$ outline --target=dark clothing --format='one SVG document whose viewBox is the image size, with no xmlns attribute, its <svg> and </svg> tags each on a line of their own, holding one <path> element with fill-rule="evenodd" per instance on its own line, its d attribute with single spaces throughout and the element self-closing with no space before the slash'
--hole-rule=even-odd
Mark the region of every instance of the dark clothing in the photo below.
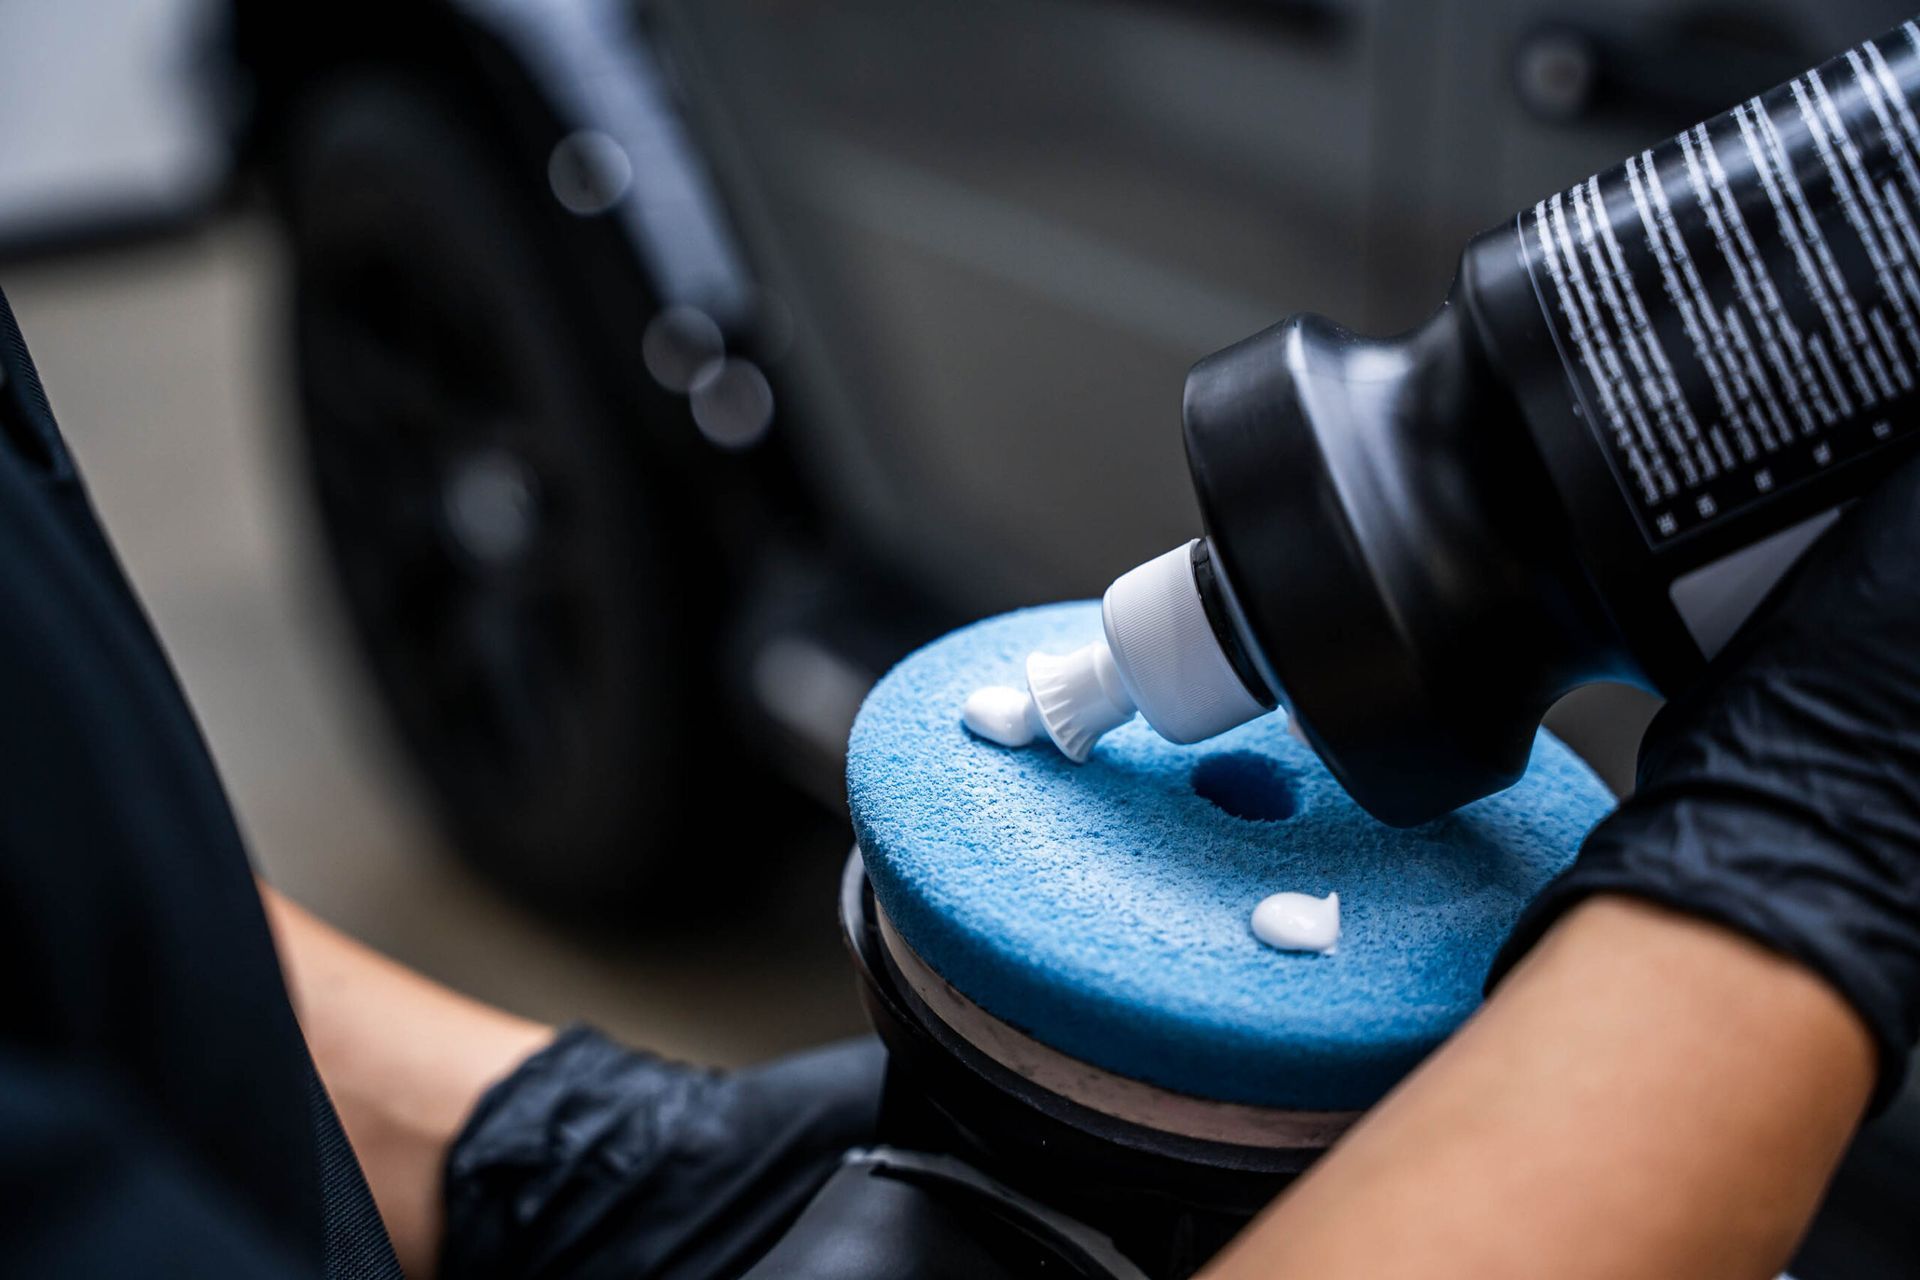
<svg viewBox="0 0 1920 1280">
<path fill-rule="evenodd" d="M 4 297 L 0 299 L 0 904 L 0 1274 L 40 1277 L 400 1280 L 392 1248 L 296 1025 L 242 841 L 192 714 L 92 512 Z M 733 1074 L 694 1070 L 621 1049 L 585 1029 L 568 1032 L 488 1092 L 449 1157 L 444 1277 L 657 1277 L 692 1280 L 738 1274 L 800 1210 L 847 1146 L 870 1139 L 878 1103 L 881 1051 L 864 1041 Z"/>
<path fill-rule="evenodd" d="M 381 1278 L 400 1274 L 352 1160 L 330 1160 L 323 1193 L 322 1153 L 343 1154 L 335 1118 L 319 1089 L 283 985 L 244 849 L 192 713 L 96 522 L 4 297 L 0 301 L 0 779 L 0 967 L 8 994 L 0 1024 L 0 1154 L 0 1255 L 9 1274 Z"/>
</svg>

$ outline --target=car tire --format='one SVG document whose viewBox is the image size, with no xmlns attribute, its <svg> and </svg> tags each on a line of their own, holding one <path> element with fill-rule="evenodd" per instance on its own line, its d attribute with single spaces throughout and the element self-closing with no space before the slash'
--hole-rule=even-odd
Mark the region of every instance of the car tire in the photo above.
<svg viewBox="0 0 1920 1280">
<path fill-rule="evenodd" d="M 687 895 L 726 864 L 694 850 L 769 839 L 765 826 L 739 816 L 741 791 L 771 784 L 716 727 L 715 636 L 725 603 L 700 562 L 702 497 L 680 454 L 657 443 L 687 428 L 683 404 L 649 387 L 639 422 L 622 410 L 636 395 L 595 365 L 557 241 L 566 226 L 538 203 L 545 183 L 517 173 L 449 91 L 394 75 L 349 79 L 312 93 L 288 129 L 280 190 L 292 259 L 293 365 L 300 406 L 300 435 L 321 526 L 349 617 L 380 695 L 458 851 L 527 904 L 601 922 L 637 910 L 656 917 L 684 915 Z M 750 806 L 759 817 L 789 811 L 774 803 Z"/>
</svg>

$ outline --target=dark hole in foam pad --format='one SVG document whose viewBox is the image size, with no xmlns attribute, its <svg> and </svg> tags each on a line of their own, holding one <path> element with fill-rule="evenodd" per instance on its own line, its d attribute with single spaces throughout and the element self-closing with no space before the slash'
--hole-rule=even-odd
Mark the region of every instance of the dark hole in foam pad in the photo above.
<svg viewBox="0 0 1920 1280">
<path fill-rule="evenodd" d="M 1295 798 L 1282 767 L 1271 758 L 1255 752 L 1239 751 L 1207 756 L 1194 767 L 1191 777 L 1194 792 L 1230 815 L 1251 821 L 1275 821 L 1292 817 L 1298 808 Z"/>
</svg>

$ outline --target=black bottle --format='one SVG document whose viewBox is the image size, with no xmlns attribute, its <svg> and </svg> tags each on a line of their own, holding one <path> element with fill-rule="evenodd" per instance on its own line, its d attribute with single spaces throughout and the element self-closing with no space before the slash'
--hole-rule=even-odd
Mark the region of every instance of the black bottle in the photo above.
<svg viewBox="0 0 1920 1280">
<path fill-rule="evenodd" d="M 1920 438 L 1920 30 L 1911 22 L 1538 204 L 1469 243 L 1446 303 L 1421 327 L 1391 340 L 1362 339 L 1317 316 L 1298 316 L 1201 361 L 1188 377 L 1185 436 L 1208 535 L 1190 548 L 1191 588 L 1213 639 L 1253 705 L 1283 703 L 1356 800 L 1386 822 L 1410 826 L 1511 784 L 1524 770 L 1536 726 L 1558 696 L 1584 682 L 1615 678 L 1671 694 L 1694 677 L 1806 545 Z M 1133 699 L 1157 725 L 1179 693 L 1147 689 Z M 1108 639 L 1132 627 L 1109 592 Z M 1112 645 L 1130 692 L 1136 683 L 1120 643 Z"/>
</svg>

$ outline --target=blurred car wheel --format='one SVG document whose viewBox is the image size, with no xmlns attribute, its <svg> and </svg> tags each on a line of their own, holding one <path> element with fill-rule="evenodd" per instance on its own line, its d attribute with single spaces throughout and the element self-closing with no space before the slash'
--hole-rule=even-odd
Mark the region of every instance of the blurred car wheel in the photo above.
<svg viewBox="0 0 1920 1280">
<path fill-rule="evenodd" d="M 571 326 L 577 323 L 536 196 L 441 91 L 397 77 L 340 81 L 314 94 L 289 130 L 283 189 L 294 271 L 294 353 L 306 458 L 344 600 L 378 686 L 459 849 L 522 898 L 546 910 L 604 918 L 680 896 L 665 891 L 697 876 L 688 841 L 696 817 L 705 824 L 700 844 L 752 835 L 716 815 L 719 793 L 754 785 L 752 773 L 710 767 L 720 743 L 710 694 L 716 602 L 702 594 L 698 497 L 645 442 L 647 424 L 626 420 Z M 658 413 L 686 412 L 663 397 Z"/>
</svg>

